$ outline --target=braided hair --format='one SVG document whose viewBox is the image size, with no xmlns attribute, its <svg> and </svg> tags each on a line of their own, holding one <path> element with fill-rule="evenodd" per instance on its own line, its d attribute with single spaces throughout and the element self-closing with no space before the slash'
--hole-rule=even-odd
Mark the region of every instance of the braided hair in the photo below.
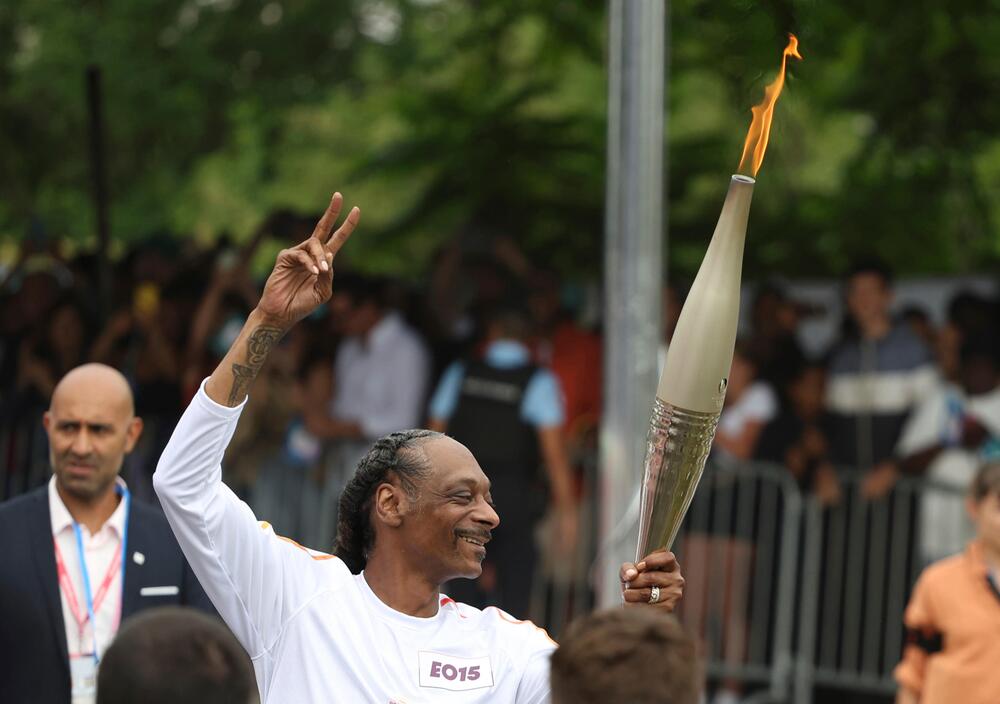
<svg viewBox="0 0 1000 704">
<path fill-rule="evenodd" d="M 389 478 L 391 472 L 399 478 L 404 489 L 411 498 L 416 497 L 416 481 L 429 473 L 430 466 L 423 454 L 414 451 L 430 438 L 444 437 L 441 433 L 429 430 L 416 429 L 391 433 L 377 440 L 359 463 L 355 473 L 342 493 L 339 502 L 338 526 L 334 552 L 354 574 L 360 573 L 365 567 L 369 551 L 374 547 L 375 533 L 370 517 L 374 489 Z"/>
</svg>

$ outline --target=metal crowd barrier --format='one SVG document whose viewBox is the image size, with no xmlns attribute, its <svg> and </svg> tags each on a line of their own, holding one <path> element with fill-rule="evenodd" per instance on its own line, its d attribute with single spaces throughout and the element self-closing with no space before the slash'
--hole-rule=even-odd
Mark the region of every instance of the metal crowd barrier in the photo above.
<svg viewBox="0 0 1000 704">
<path fill-rule="evenodd" d="M 754 688 L 756 701 L 787 701 L 795 665 L 793 646 L 794 612 L 802 501 L 793 479 L 784 468 L 761 465 L 722 466 L 708 466 L 674 547 L 685 574 L 687 587 L 678 612 L 679 620 L 698 642 L 709 680 L 749 692 Z"/>
<path fill-rule="evenodd" d="M 546 547 L 545 542 L 550 536 L 547 526 L 541 526 L 538 537 L 539 557 L 532 583 L 532 595 L 528 618 L 536 624 L 545 628 L 556 641 L 570 622 L 592 610 L 595 602 L 590 576 L 590 569 L 600 542 L 600 537 L 597 532 L 599 524 L 598 465 L 596 453 L 583 452 L 572 459 L 580 472 L 582 501 L 580 505 L 579 532 L 576 548 L 571 556 Z"/>
<path fill-rule="evenodd" d="M 965 522 L 963 509 L 964 487 L 908 478 L 902 479 L 886 497 L 871 501 L 862 496 L 862 474 L 846 474 L 842 476 L 843 498 L 836 506 L 824 509 L 812 498 L 807 503 L 801 573 L 801 598 L 798 617 L 798 654 L 794 688 L 794 703 L 810 704 L 814 688 L 891 696 L 897 690 L 892 673 L 900 658 L 904 640 L 903 614 L 916 578 L 927 564 L 948 554 L 961 551 L 972 530 Z M 951 536 L 951 544 L 942 544 L 941 533 Z"/>
</svg>

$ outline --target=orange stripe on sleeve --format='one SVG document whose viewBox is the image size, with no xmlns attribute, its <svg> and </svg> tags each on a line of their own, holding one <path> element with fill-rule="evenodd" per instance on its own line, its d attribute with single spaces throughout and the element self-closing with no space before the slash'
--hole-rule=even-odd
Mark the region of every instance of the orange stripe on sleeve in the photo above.
<svg viewBox="0 0 1000 704">
<path fill-rule="evenodd" d="M 546 630 L 538 626 L 529 620 L 519 620 L 508 614 L 504 611 L 494 606 L 489 606 L 485 609 L 492 609 L 496 611 L 502 620 L 503 620 L 516 625 L 527 625 L 532 627 L 541 632 L 553 645 L 558 647 L 558 644 L 549 635 Z"/>
<path fill-rule="evenodd" d="M 305 552 L 314 560 L 321 561 L 335 558 L 337 556 L 323 553 L 315 554 L 310 550 L 304 547 L 292 539 L 279 535 L 275 533 L 275 537 L 296 547 Z M 273 529 L 270 523 L 266 521 L 260 521 L 260 527 L 264 530 Z"/>
</svg>

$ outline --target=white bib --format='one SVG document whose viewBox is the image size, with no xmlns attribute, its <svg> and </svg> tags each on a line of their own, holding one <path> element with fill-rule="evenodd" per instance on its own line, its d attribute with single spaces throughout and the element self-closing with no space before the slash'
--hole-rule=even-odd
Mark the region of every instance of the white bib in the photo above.
<svg viewBox="0 0 1000 704">
<path fill-rule="evenodd" d="M 420 676 L 418 681 L 421 687 L 460 691 L 492 687 L 494 683 L 492 670 L 489 657 L 465 658 L 442 654 L 430 651 L 419 651 Z"/>
</svg>

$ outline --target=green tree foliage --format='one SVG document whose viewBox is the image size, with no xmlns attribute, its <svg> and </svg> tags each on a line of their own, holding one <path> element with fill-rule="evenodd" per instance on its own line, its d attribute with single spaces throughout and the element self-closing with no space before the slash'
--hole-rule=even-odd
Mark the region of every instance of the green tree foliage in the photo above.
<svg viewBox="0 0 1000 704">
<path fill-rule="evenodd" d="M 416 273 L 442 243 L 459 234 L 474 248 L 493 232 L 512 234 L 532 256 L 570 273 L 597 275 L 601 269 L 606 122 L 605 11 L 604 3 L 543 0 L 85 0 L 4 0 L 0 10 L 0 236 L 22 237 L 35 218 L 53 235 L 87 243 L 93 236 L 83 71 L 94 64 L 103 72 L 114 237 L 127 243 L 162 231 L 209 240 L 225 232 L 242 239 L 277 209 L 312 212 L 336 186 L 365 209 L 365 226 L 352 251 L 369 268 Z M 776 70 L 787 31 L 798 34 L 804 62 L 793 62 L 755 197 L 746 266 L 751 274 L 821 275 L 840 272 L 854 255 L 879 253 L 909 273 L 989 271 L 1000 261 L 1000 101 L 1000 16 L 993 0 L 866 2 L 676 0 L 671 5 L 667 203 L 671 270 L 691 274 L 700 260 L 749 123 L 749 111 Z"/>
</svg>

